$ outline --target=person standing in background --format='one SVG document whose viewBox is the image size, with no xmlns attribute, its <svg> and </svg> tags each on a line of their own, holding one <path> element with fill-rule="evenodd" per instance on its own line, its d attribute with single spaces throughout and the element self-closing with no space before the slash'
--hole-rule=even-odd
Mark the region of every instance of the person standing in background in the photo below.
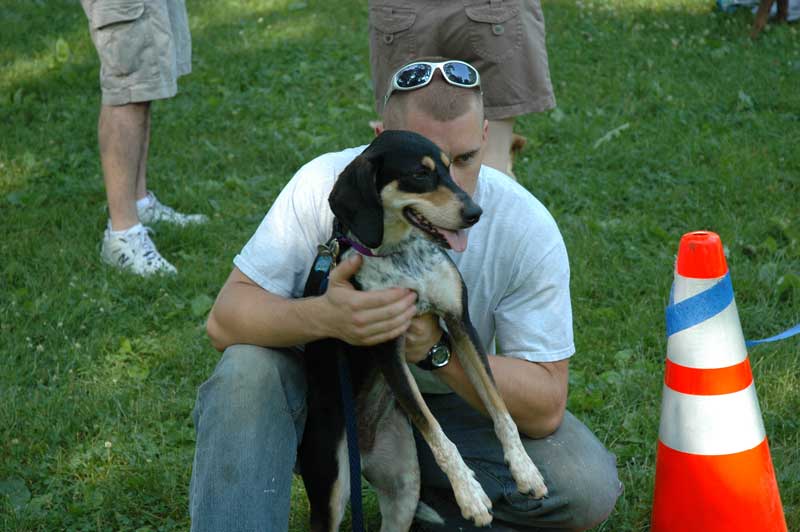
<svg viewBox="0 0 800 532">
<path fill-rule="evenodd" d="M 182 214 L 163 204 L 147 188 L 146 176 L 151 124 L 151 101 L 174 97 L 177 92 L 177 79 L 191 71 L 191 42 L 184 0 L 80 0 L 88 19 L 91 36 L 101 62 L 100 75 L 102 102 L 98 125 L 98 140 L 108 204 L 109 219 L 102 243 L 101 258 L 106 263 L 141 276 L 176 273 L 176 268 L 159 254 L 144 224 L 162 222 L 182 225 L 207 222 L 208 217 L 198 214 Z"/>
<path fill-rule="evenodd" d="M 381 115 L 392 72 L 421 56 L 443 56 L 468 62 L 479 70 L 483 84 L 485 113 L 489 123 L 489 135 L 484 164 L 512 176 L 512 150 L 522 149 L 525 138 L 513 133 L 516 117 L 531 113 L 543 112 L 556 107 L 549 70 L 545 38 L 545 23 L 539 0 L 477 0 L 430 2 L 425 0 L 369 0 L 369 22 L 370 58 L 376 110 Z"/>
</svg>

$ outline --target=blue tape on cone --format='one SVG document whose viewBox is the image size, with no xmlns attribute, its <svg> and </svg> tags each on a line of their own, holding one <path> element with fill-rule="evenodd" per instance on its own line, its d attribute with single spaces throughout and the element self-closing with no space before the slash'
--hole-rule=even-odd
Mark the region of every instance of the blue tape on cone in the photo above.
<svg viewBox="0 0 800 532">
<path fill-rule="evenodd" d="M 694 326 L 720 313 L 732 303 L 734 295 L 729 271 L 719 282 L 705 291 L 684 300 L 676 304 L 672 292 L 670 296 L 670 303 L 666 309 L 666 330 L 668 337 L 676 333 Z M 779 341 L 795 335 L 800 334 L 800 323 L 779 334 L 763 339 L 746 341 L 746 348 L 763 343 Z"/>
<path fill-rule="evenodd" d="M 734 295 L 729 271 L 720 281 L 708 289 L 678 303 L 673 303 L 672 294 L 670 298 L 670 303 L 666 309 L 666 331 L 668 337 L 676 333 L 694 326 L 720 313 L 732 303 Z"/>
</svg>

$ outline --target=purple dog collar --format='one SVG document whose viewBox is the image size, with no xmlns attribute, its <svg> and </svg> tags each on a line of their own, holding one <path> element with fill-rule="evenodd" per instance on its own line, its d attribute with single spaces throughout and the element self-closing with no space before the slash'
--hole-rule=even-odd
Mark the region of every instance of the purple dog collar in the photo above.
<svg viewBox="0 0 800 532">
<path fill-rule="evenodd" d="M 370 257 L 386 257 L 389 255 L 381 255 L 373 253 L 370 249 L 359 243 L 349 238 L 344 236 L 337 237 L 337 239 L 340 244 L 345 244 L 349 246 L 362 255 Z"/>
</svg>

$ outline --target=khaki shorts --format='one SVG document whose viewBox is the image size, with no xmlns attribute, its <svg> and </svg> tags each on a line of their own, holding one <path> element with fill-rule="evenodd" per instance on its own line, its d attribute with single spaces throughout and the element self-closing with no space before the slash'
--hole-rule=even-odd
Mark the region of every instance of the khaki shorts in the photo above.
<svg viewBox="0 0 800 532">
<path fill-rule="evenodd" d="M 102 90 L 102 104 L 107 105 L 119 105 L 169 98 L 177 94 L 177 78 L 191 71 L 191 42 L 184 0 L 80 0 L 89 21 L 91 36 L 100 58 L 100 82 Z"/>
<path fill-rule="evenodd" d="M 398 68 L 418 57 L 439 56 L 467 61 L 477 68 L 481 75 L 486 117 L 491 120 L 513 117 L 528 113 L 545 111 L 555 106 L 545 43 L 545 23 L 539 0 L 466 0 L 462 1 L 398 0 L 369 0 L 370 59 L 376 107 L 380 114 L 391 76 Z"/>
</svg>

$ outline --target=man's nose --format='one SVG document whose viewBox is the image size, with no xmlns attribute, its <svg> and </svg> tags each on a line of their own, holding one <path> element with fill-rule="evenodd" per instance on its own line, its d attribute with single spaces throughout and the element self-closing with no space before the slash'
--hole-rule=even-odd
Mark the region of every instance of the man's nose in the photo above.
<svg viewBox="0 0 800 532">
<path fill-rule="evenodd" d="M 460 188 L 465 191 L 464 182 L 462 178 L 458 172 L 453 172 L 453 171 L 452 167 L 450 170 L 451 176 L 453 180 L 458 186 Z"/>
</svg>

